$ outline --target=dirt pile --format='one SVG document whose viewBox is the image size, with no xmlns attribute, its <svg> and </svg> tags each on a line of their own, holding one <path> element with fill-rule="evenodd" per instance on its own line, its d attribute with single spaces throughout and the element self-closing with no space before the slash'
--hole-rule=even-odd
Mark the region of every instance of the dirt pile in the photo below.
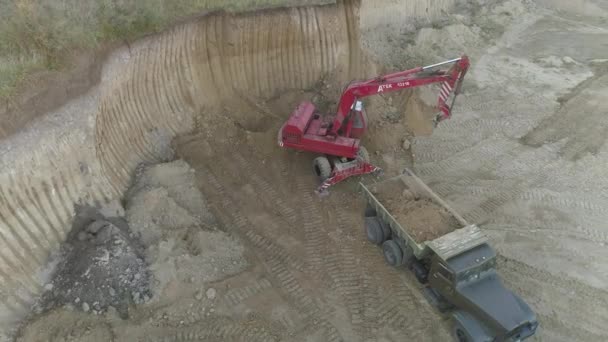
<svg viewBox="0 0 608 342">
<path fill-rule="evenodd" d="M 154 276 L 153 289 L 156 294 L 161 294 L 170 284 L 185 283 L 202 283 L 216 280 L 228 275 L 240 272 L 247 265 L 242 256 L 244 248 L 239 242 L 219 229 L 216 221 L 201 193 L 196 187 L 193 169 L 184 161 L 180 160 L 140 169 L 134 186 L 129 190 L 126 208 L 126 218 L 132 228 L 140 237 L 146 247 L 145 255 Z"/>
<path fill-rule="evenodd" d="M 419 200 L 415 200 L 404 203 L 400 206 L 390 210 L 399 222 L 404 222 L 404 226 L 413 236 L 417 242 L 429 241 L 451 232 L 458 227 L 457 222 L 446 210 L 429 200 L 423 199 Z"/>
<path fill-rule="evenodd" d="M 140 167 L 136 173 L 135 180 L 126 195 L 126 210 L 114 206 L 109 212 L 125 214 L 120 218 L 107 218 L 93 208 L 83 210 L 70 237 L 65 256 L 59 263 L 57 274 L 49 285 L 38 315 L 18 333 L 17 341 L 99 341 L 118 340 L 122 341 L 147 340 L 171 326 L 197 322 L 214 314 L 221 297 L 219 290 L 209 284 L 241 272 L 248 264 L 243 257 L 244 247 L 238 239 L 222 230 L 205 199 L 196 186 L 194 171 L 185 161 L 178 160 L 169 163 Z"/>
<path fill-rule="evenodd" d="M 429 241 L 446 234 L 458 228 L 458 221 L 444 208 L 436 204 L 429 199 L 423 198 L 409 190 L 401 179 L 398 178 L 394 180 L 390 180 L 372 187 L 371 191 L 400 224 L 408 231 L 417 242 Z"/>
<path fill-rule="evenodd" d="M 142 303 L 150 298 L 149 283 L 149 276 L 143 256 L 143 248 L 124 220 L 117 218 L 106 218 L 90 207 L 82 211 L 67 242 L 63 247 L 63 255 L 50 283 L 45 286 L 46 291 L 42 297 L 40 311 L 46 311 L 66 305 L 71 308 L 96 314 L 104 312 L 110 308 L 115 308 L 122 318 L 127 318 L 129 305 Z"/>
</svg>

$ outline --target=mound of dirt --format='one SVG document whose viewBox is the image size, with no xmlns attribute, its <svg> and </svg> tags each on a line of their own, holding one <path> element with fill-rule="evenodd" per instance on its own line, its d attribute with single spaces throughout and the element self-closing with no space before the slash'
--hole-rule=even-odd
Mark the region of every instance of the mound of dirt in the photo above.
<svg viewBox="0 0 608 342">
<path fill-rule="evenodd" d="M 392 180 L 388 180 L 371 188 L 373 194 L 418 243 L 432 240 L 453 231 L 459 227 L 458 221 L 444 208 L 436 204 L 429 199 L 423 198 L 409 190 L 403 182 L 398 178 Z"/>
<path fill-rule="evenodd" d="M 215 219 L 201 193 L 196 186 L 193 169 L 183 160 L 172 162 L 139 169 L 135 183 L 129 191 L 127 198 L 126 215 L 128 223 L 141 239 L 146 248 L 144 253 L 152 271 L 154 280 L 152 288 L 155 295 L 162 295 L 167 288 L 179 288 L 179 283 L 198 284 L 213 281 L 241 272 L 247 265 L 243 257 L 244 247 L 236 238 L 219 229 Z"/>
<path fill-rule="evenodd" d="M 448 233 L 458 228 L 458 223 L 446 210 L 427 199 L 420 199 L 407 202 L 398 207 L 389 208 L 394 217 L 400 222 L 403 222 L 403 225 L 417 242 L 430 241 Z"/>
<path fill-rule="evenodd" d="M 92 221 L 74 227 L 67 242 L 63 247 L 64 251 L 64 256 L 59 263 L 52 280 L 46 287 L 48 291 L 44 293 L 41 302 L 41 311 L 46 311 L 56 307 L 67 305 L 83 311 L 98 314 L 105 311 L 111 307 L 115 308 L 122 318 L 128 318 L 128 307 L 132 304 L 140 304 L 150 298 L 149 282 L 150 278 L 143 255 L 143 248 L 140 243 L 130 231 L 126 222 L 118 218 L 105 218 L 98 216 Z"/>
</svg>

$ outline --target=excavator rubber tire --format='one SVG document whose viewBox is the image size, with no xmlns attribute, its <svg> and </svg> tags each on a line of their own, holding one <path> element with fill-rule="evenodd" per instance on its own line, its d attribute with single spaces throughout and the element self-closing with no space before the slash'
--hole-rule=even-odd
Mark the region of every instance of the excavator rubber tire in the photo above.
<svg viewBox="0 0 608 342">
<path fill-rule="evenodd" d="M 358 157 L 365 162 L 369 162 L 370 161 L 370 157 L 368 152 L 366 148 L 364 146 L 360 146 L 358 151 L 357 152 L 357 157 Z"/>
<path fill-rule="evenodd" d="M 386 262 L 390 265 L 394 267 L 398 267 L 398 266 L 402 265 L 402 260 L 403 254 L 401 249 L 395 241 L 391 240 L 387 240 L 382 245 L 384 257 Z"/>
<path fill-rule="evenodd" d="M 331 175 L 332 171 L 331 165 L 327 157 L 321 156 L 319 156 L 313 160 L 313 171 L 322 183 L 323 182 L 328 179 Z"/>
</svg>

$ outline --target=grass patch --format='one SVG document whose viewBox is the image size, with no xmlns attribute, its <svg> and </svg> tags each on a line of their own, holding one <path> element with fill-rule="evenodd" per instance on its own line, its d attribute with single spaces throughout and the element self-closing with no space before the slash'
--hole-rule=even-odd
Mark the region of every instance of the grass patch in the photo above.
<svg viewBox="0 0 608 342">
<path fill-rule="evenodd" d="M 0 97 L 6 98 L 12 95 L 17 85 L 29 74 L 39 69 L 54 70 L 64 68 L 65 59 L 71 50 L 95 49 L 102 43 L 121 40 L 134 40 L 146 34 L 162 31 L 179 19 L 208 10 L 223 9 L 231 11 L 241 11 L 270 6 L 329 2 L 310 0 L 301 1 L 289 0 L 0 0 Z"/>
</svg>

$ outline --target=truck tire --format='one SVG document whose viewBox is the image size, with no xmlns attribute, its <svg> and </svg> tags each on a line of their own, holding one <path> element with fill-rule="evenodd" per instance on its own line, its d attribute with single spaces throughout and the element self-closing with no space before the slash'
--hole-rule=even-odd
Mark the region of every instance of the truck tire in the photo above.
<svg viewBox="0 0 608 342">
<path fill-rule="evenodd" d="M 365 220 L 366 235 L 369 241 L 377 245 L 381 245 L 388 237 L 386 233 L 387 228 L 384 227 L 384 225 L 378 217 L 367 217 Z"/>
<path fill-rule="evenodd" d="M 481 322 L 466 312 L 459 310 L 457 310 L 452 313 L 453 320 L 452 335 L 456 342 L 490 342 L 495 340 L 495 337 L 490 335 L 485 326 L 483 326 Z"/>
<path fill-rule="evenodd" d="M 387 240 L 382 244 L 383 249 L 383 253 L 386 261 L 389 265 L 396 267 L 402 265 L 402 261 L 403 255 L 402 250 L 396 242 L 392 240 Z"/>
<path fill-rule="evenodd" d="M 452 335 L 454 339 L 455 342 L 474 342 L 472 338 L 463 326 L 459 323 L 455 323 L 452 330 Z"/>
<path fill-rule="evenodd" d="M 412 270 L 417 280 L 422 284 L 426 284 L 428 281 L 428 271 L 424 265 L 419 261 L 418 260 L 414 260 L 414 261 L 411 266 L 412 266 Z"/>
<path fill-rule="evenodd" d="M 329 158 L 327 158 L 323 156 L 319 156 L 313 160 L 313 170 L 315 174 L 319 179 L 322 183 L 323 182 L 328 179 L 331 175 L 332 169 L 331 170 L 331 165 L 328 159 Z"/>
<path fill-rule="evenodd" d="M 368 203 L 367 204 L 364 213 L 364 217 L 373 217 L 377 216 L 377 213 L 375 209 Z"/>
<path fill-rule="evenodd" d="M 359 146 L 359 150 L 357 152 L 357 157 L 363 161 L 365 162 L 369 162 L 370 161 L 370 157 L 368 152 L 366 148 L 363 146 Z"/>
</svg>

